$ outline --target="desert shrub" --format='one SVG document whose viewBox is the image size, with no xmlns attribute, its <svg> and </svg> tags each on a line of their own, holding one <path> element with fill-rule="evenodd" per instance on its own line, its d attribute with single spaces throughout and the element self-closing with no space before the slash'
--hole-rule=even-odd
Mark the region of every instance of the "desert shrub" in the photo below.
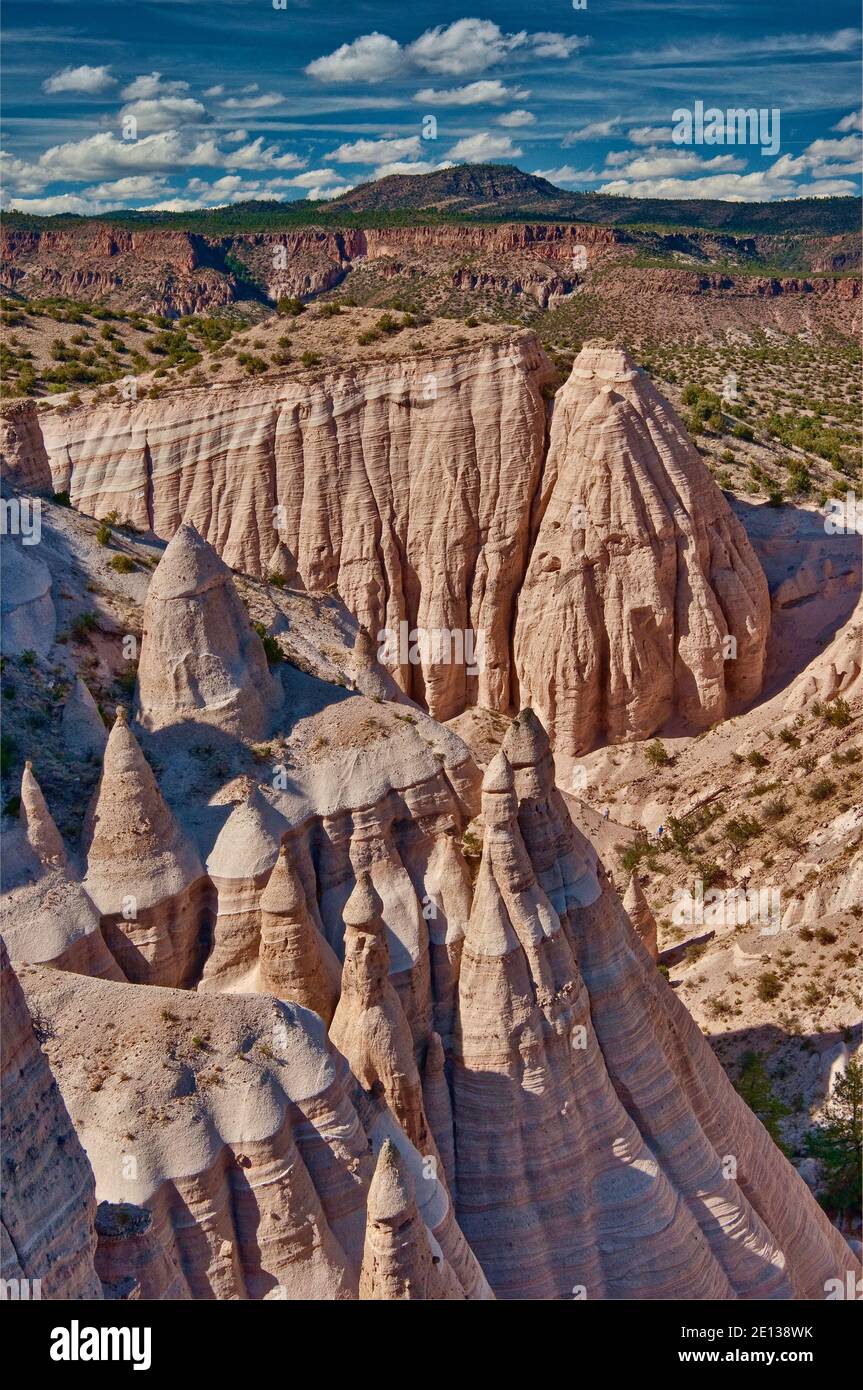
<svg viewBox="0 0 863 1390">
<path fill-rule="evenodd" d="M 652 766 L 660 767 L 669 765 L 672 760 L 663 743 L 657 738 L 645 748 L 645 757 Z"/>
<path fill-rule="evenodd" d="M 136 567 L 134 561 L 128 556 L 124 554 L 118 554 L 113 556 L 109 562 L 111 568 L 116 572 L 120 574 L 132 573 Z"/>
<path fill-rule="evenodd" d="M 0 773 L 5 776 L 11 771 L 18 750 L 16 739 L 11 735 L 4 732 L 0 738 Z"/>
<path fill-rule="evenodd" d="M 110 527 L 104 522 L 99 525 L 96 534 L 97 542 L 102 546 L 107 546 L 110 542 L 112 534 Z"/>
<path fill-rule="evenodd" d="M 618 845 L 616 849 L 621 865 L 626 872 L 630 873 L 637 868 L 643 858 L 655 853 L 655 846 L 643 835 L 639 835 L 630 845 Z"/>
<path fill-rule="evenodd" d="M 817 803 L 821 803 L 829 799 L 836 790 L 836 785 L 830 778 L 825 776 L 817 780 L 810 789 L 810 794 L 811 800 Z"/>
<path fill-rule="evenodd" d="M 753 750 L 747 755 L 746 760 L 753 768 L 761 769 L 768 766 L 768 760 L 759 750 Z"/>
<path fill-rule="evenodd" d="M 725 828 L 726 835 L 734 847 L 739 849 L 745 847 L 751 839 L 755 838 L 761 832 L 761 825 L 757 819 L 743 815 L 730 819 Z"/>
<path fill-rule="evenodd" d="M 308 350 L 302 353 L 300 360 L 303 366 L 307 368 L 319 365 L 322 360 L 320 356 L 312 351 Z"/>
<path fill-rule="evenodd" d="M 299 298 L 285 296 L 278 299 L 277 304 L 277 311 L 280 316 L 295 317 L 305 312 L 305 306 Z"/>
<path fill-rule="evenodd" d="M 701 880 L 705 892 L 725 878 L 725 872 L 721 866 L 714 862 L 699 859 L 694 863 L 695 877 Z"/>
<path fill-rule="evenodd" d="M 794 495 L 809 495 L 812 490 L 812 479 L 808 469 L 804 463 L 798 460 L 786 460 L 786 466 L 788 470 L 788 490 Z"/>
<path fill-rule="evenodd" d="M 780 796 L 766 803 L 762 809 L 762 813 L 768 822 L 775 822 L 781 819 L 787 814 L 788 806 L 784 797 Z"/>
<path fill-rule="evenodd" d="M 756 988 L 756 993 L 759 1000 L 763 1002 L 769 1002 L 777 998 L 781 992 L 783 987 L 782 981 L 774 971 L 763 971 L 758 978 Z"/>
<path fill-rule="evenodd" d="M 847 701 L 840 697 L 836 697 L 823 708 L 823 719 L 831 726 L 837 728 L 847 727 L 853 720 L 851 708 Z"/>
<path fill-rule="evenodd" d="M 277 665 L 285 659 L 278 642 L 272 635 L 268 634 L 263 622 L 257 622 L 253 625 L 261 640 L 269 666 Z"/>
<path fill-rule="evenodd" d="M 268 364 L 265 359 L 250 353 L 241 352 L 237 354 L 237 361 L 242 367 L 246 374 L 251 376 L 263 374 L 267 371 Z"/>
<path fill-rule="evenodd" d="M 78 641 L 82 640 L 91 632 L 97 628 L 98 624 L 98 617 L 93 611 L 84 611 L 75 618 L 71 625 L 72 633 Z"/>
</svg>

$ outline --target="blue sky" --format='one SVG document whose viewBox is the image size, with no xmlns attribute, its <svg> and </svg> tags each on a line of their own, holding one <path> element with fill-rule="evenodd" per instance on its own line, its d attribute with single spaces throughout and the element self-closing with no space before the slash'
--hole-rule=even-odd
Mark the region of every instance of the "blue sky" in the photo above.
<svg viewBox="0 0 863 1390">
<path fill-rule="evenodd" d="M 656 196 L 761 199 L 860 192 L 860 7 L 848 0 L 817 7 L 797 1 L 587 0 L 583 10 L 568 0 L 547 0 L 541 8 L 507 0 L 410 6 L 402 0 L 286 0 L 183 0 L 5 0 L 3 119 L 4 205 L 39 212 L 92 212 L 124 207 L 185 209 L 223 204 L 252 197 L 325 199 L 387 172 L 424 172 L 450 163 L 495 160 L 543 175 L 563 187 Z M 719 142 L 680 144 L 672 139 L 673 114 L 700 101 L 708 108 L 779 108 L 779 149 L 766 154 L 759 144 Z"/>
</svg>

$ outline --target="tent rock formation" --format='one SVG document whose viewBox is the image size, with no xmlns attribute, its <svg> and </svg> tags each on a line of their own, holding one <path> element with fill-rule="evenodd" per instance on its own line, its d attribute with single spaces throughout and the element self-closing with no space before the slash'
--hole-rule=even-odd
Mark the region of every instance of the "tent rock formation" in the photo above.
<svg viewBox="0 0 863 1390">
<path fill-rule="evenodd" d="M 589 750 L 603 735 L 611 741 L 646 738 L 676 713 L 695 727 L 707 727 L 760 693 L 770 613 L 767 583 L 745 532 L 688 439 L 677 416 L 623 349 L 586 345 L 575 360 L 570 378 L 556 396 L 543 487 L 542 517 L 519 600 L 513 648 L 522 702 L 535 706 L 557 749 L 573 756 Z"/>
<path fill-rule="evenodd" d="M 147 593 L 138 677 L 139 721 L 150 732 L 188 719 L 214 724 L 228 732 L 251 738 L 263 737 L 283 698 L 280 688 L 269 672 L 263 647 L 234 588 L 228 568 L 192 524 L 184 523 L 178 528 L 157 565 Z"/>
</svg>

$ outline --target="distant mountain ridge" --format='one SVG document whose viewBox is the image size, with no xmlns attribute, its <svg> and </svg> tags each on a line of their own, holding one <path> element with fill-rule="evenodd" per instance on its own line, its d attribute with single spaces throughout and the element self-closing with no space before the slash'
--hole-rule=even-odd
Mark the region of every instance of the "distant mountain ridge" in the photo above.
<svg viewBox="0 0 863 1390">
<path fill-rule="evenodd" d="M 327 204 L 305 200 L 289 203 L 256 200 L 214 208 L 172 213 L 122 210 L 86 217 L 71 214 L 44 216 L 9 212 L 4 215 L 8 229 L 47 229 L 90 222 L 226 234 L 295 226 L 368 227 L 456 221 L 577 221 L 616 225 L 645 225 L 691 228 L 739 233 L 836 235 L 860 231 L 862 201 L 856 197 L 805 198 L 773 202 L 747 203 L 705 199 L 645 199 L 592 192 L 567 192 L 545 179 L 506 164 L 458 165 L 423 175 L 396 174 L 358 185 Z"/>
</svg>

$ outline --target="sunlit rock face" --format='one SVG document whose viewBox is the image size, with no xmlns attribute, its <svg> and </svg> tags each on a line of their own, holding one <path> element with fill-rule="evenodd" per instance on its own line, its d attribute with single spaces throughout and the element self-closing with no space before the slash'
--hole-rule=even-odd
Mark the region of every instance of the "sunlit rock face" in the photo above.
<svg viewBox="0 0 863 1390">
<path fill-rule="evenodd" d="M 599 740 L 645 739 L 675 713 L 695 727 L 706 727 L 758 694 L 762 683 L 770 613 L 767 583 L 746 534 L 687 437 L 676 414 L 621 348 L 586 346 L 575 360 L 570 378 L 556 395 L 548 456 L 543 477 L 543 513 L 518 605 L 514 649 L 521 700 L 537 709 L 558 750 L 574 755 L 590 749 Z"/>
</svg>

